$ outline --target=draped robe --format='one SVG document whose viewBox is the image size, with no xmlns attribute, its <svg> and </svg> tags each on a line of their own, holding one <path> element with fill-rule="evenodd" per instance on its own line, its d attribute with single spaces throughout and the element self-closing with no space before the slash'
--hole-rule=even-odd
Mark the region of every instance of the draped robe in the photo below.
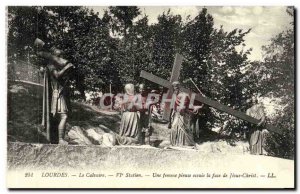
<svg viewBox="0 0 300 194">
<path fill-rule="evenodd" d="M 128 101 L 127 103 L 122 105 L 122 114 L 121 123 L 120 127 L 119 134 L 117 137 L 117 141 L 120 145 L 124 145 L 137 144 L 141 143 L 141 133 L 140 120 L 140 116 L 136 107 L 130 107 L 130 104 L 133 103 L 134 97 L 134 95 L 128 95 Z"/>
<path fill-rule="evenodd" d="M 188 109 L 190 101 L 189 96 L 186 94 L 181 92 L 176 96 L 176 100 L 174 108 L 172 112 L 171 121 L 171 127 L 170 142 L 172 146 L 191 146 L 195 145 L 194 138 L 193 139 L 192 118 L 192 114 L 190 110 Z M 185 108 L 181 109 L 180 104 L 181 102 L 184 103 Z"/>
<path fill-rule="evenodd" d="M 263 147 L 264 135 L 262 131 L 263 127 L 251 125 L 250 134 L 249 144 L 250 148 L 250 154 L 259 155 L 263 154 Z M 259 120 L 260 120 L 265 116 L 263 108 L 260 104 L 257 104 L 253 106 L 246 111 L 246 114 Z"/>
</svg>

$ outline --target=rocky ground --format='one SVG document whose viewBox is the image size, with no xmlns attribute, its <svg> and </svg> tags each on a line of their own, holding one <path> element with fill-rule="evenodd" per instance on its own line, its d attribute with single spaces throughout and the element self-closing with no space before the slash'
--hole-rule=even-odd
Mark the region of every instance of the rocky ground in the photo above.
<svg viewBox="0 0 300 194">
<path fill-rule="evenodd" d="M 243 182 L 240 178 L 238 185 L 234 179 L 213 179 L 214 181 L 207 179 L 199 179 L 197 183 L 192 182 L 187 179 L 178 179 L 174 187 L 181 187 L 182 181 L 185 181 L 185 185 L 204 187 L 223 187 L 219 184 L 225 182 L 232 188 L 258 187 L 293 187 L 294 161 L 266 156 L 254 156 L 249 154 L 248 143 L 243 141 L 234 142 L 219 138 L 217 134 L 213 133 L 207 136 L 193 148 L 169 148 L 169 131 L 165 123 L 153 123 L 154 132 L 151 138 L 152 146 L 102 146 L 89 136 L 97 137 L 105 133 L 118 133 L 118 127 L 120 123 L 120 116 L 119 112 L 103 111 L 94 106 L 78 102 L 73 102 L 66 135 L 70 145 L 49 144 L 46 139 L 40 127 L 42 110 L 41 111 L 42 100 L 39 86 L 29 86 L 16 83 L 9 85 L 8 98 L 8 124 L 7 129 L 8 137 L 7 158 L 8 176 L 10 181 L 15 180 L 25 170 L 57 172 L 71 172 L 75 171 L 111 173 L 112 174 L 121 172 L 140 173 L 144 176 L 152 176 L 156 172 L 163 174 L 193 174 L 200 175 L 207 172 L 212 174 L 231 173 L 238 175 L 246 174 L 260 176 L 267 176 L 269 172 L 274 172 L 278 179 L 247 179 Z M 171 184 L 175 183 L 173 179 L 167 184 L 158 179 L 152 180 L 142 187 L 165 187 Z M 122 184 L 118 181 L 118 185 L 112 185 L 112 187 L 140 187 L 140 185 L 128 184 Z M 83 136 L 83 141 L 79 141 L 80 145 L 70 137 L 77 129 L 76 137 Z M 43 187 L 44 183 L 42 179 L 37 178 L 34 183 L 38 187 Z M 109 187 L 111 179 L 107 179 L 101 187 Z M 10 182 L 11 187 L 20 187 L 20 183 Z M 56 187 L 61 182 L 57 181 L 51 186 Z M 100 187 L 98 182 L 94 185 Z M 66 186 L 62 183 L 62 187 Z"/>
<path fill-rule="evenodd" d="M 15 83 L 10 85 L 9 84 L 8 99 L 8 142 L 15 142 L 9 144 L 9 156 L 17 154 L 19 157 L 24 157 L 28 154 L 23 150 L 35 150 L 34 153 L 40 152 L 38 144 L 49 144 L 46 139 L 42 129 L 40 125 L 42 112 L 41 107 L 42 106 L 41 87 L 28 84 L 19 84 Z M 106 133 L 118 133 L 121 116 L 119 112 L 113 111 L 107 111 L 101 110 L 96 106 L 91 105 L 81 102 L 72 102 L 72 111 L 70 114 L 66 134 L 66 138 L 69 142 L 69 147 L 72 145 L 78 145 L 99 146 L 102 142 L 101 136 Z M 169 130 L 166 123 L 154 122 L 152 125 L 154 129 L 153 135 L 151 137 L 151 146 L 137 146 L 137 148 L 150 149 L 154 148 L 179 150 L 185 152 L 196 151 L 200 153 L 243 154 L 248 154 L 248 146 L 247 142 L 238 141 L 233 144 L 224 139 L 219 139 L 215 132 L 210 135 L 206 136 L 204 141 L 198 143 L 196 148 L 170 148 L 169 137 Z M 43 146 L 44 153 L 39 154 L 39 162 L 42 155 L 46 153 L 48 148 L 53 151 L 54 145 Z M 12 166 L 16 167 L 15 160 L 9 159 Z M 83 149 L 83 147 L 78 147 L 70 148 L 70 149 Z M 64 150 L 68 150 L 69 148 L 58 148 Z M 21 143 L 19 147 L 17 143 Z M 23 143 L 30 143 L 28 144 L 21 144 Z"/>
<path fill-rule="evenodd" d="M 13 83 L 9 85 L 8 96 L 8 142 L 15 142 L 40 143 L 49 143 L 46 139 L 41 126 L 42 104 L 42 98 L 41 93 L 42 87 L 23 83 Z M 66 140 L 68 140 L 70 144 L 83 144 L 81 145 L 98 144 L 94 137 L 108 133 L 118 133 L 121 117 L 120 112 L 103 110 L 96 106 L 87 104 L 83 102 L 72 102 L 72 110 L 69 116 L 66 134 Z M 197 143 L 199 144 L 198 148 L 207 152 L 237 152 L 246 153 L 248 148 L 247 142 L 234 142 L 224 139 L 220 139 L 217 133 L 212 132 L 211 134 L 207 134 Z M 154 130 L 150 140 L 152 146 L 163 148 L 170 145 L 169 140 L 169 130 L 166 123 L 157 122 L 151 123 Z"/>
</svg>

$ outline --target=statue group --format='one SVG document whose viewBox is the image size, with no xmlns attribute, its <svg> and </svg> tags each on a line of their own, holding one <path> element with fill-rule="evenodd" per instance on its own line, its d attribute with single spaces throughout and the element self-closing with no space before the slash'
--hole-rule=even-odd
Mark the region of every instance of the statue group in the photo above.
<svg viewBox="0 0 300 194">
<path fill-rule="evenodd" d="M 74 65 L 65 58 L 63 51 L 54 46 L 45 45 L 47 44 L 38 38 L 34 44 L 36 48 L 36 53 L 38 57 L 42 58 L 44 62 L 40 69 L 44 76 L 43 109 L 42 125 L 44 126 L 47 132 L 47 138 L 49 142 L 65 145 L 69 143 L 64 138 L 70 105 L 70 100 L 68 96 L 68 83 L 71 75 L 74 69 Z M 153 129 L 151 125 L 152 119 L 152 113 L 155 106 L 156 102 L 147 99 L 147 94 L 144 83 L 138 86 L 138 92 L 136 92 L 133 84 L 129 83 L 124 86 L 124 92 L 127 97 L 126 101 L 118 100 L 114 104 L 114 108 L 122 113 L 119 134 L 106 134 L 102 137 L 110 142 L 111 145 L 137 145 L 150 144 L 150 139 Z M 193 102 L 193 106 L 189 106 L 191 102 L 190 96 L 180 85 L 179 81 L 173 81 L 171 85 L 171 90 L 174 97 L 175 95 L 175 102 L 172 107 L 169 107 L 169 122 L 168 127 L 170 130 L 170 145 L 178 147 L 190 147 L 197 148 L 195 141 L 195 136 L 199 136 L 199 124 L 200 114 L 204 104 L 198 101 Z M 257 98 L 254 96 L 252 100 L 253 106 L 247 110 L 246 114 L 260 121 L 257 125 L 251 125 L 249 144 L 250 154 L 263 154 L 263 146 L 264 136 L 262 131 L 266 122 L 264 110 L 262 104 L 257 104 Z M 136 105 L 137 98 L 141 103 Z"/>
</svg>

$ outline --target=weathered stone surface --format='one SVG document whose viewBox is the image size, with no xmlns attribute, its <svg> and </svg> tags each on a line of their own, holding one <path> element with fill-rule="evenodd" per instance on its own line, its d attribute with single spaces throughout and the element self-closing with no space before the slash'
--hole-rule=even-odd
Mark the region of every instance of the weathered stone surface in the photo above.
<svg viewBox="0 0 300 194">
<path fill-rule="evenodd" d="M 85 132 L 88 138 L 91 139 L 92 142 L 97 145 L 101 145 L 103 137 L 92 128 L 88 129 L 85 131 Z"/>
<path fill-rule="evenodd" d="M 101 179 L 92 179 L 88 178 L 84 179 L 75 177 L 74 182 L 62 181 L 63 179 L 42 179 L 39 177 L 31 184 L 37 187 L 45 187 L 45 180 L 49 181 L 58 180 L 52 183 L 51 187 L 57 188 L 60 184 L 62 188 L 70 185 L 66 183 L 74 183 L 73 187 L 80 187 L 94 181 L 94 187 L 102 188 L 109 187 L 151 187 L 170 187 L 171 183 L 175 187 L 183 187 L 183 182 L 191 187 L 217 188 L 224 182 L 228 183 L 228 187 L 237 188 L 248 188 L 249 186 L 257 188 L 264 187 L 293 187 L 294 169 L 294 161 L 290 160 L 265 156 L 261 156 L 246 154 L 230 154 L 217 152 L 207 153 L 195 150 L 190 150 L 160 149 L 147 146 L 123 146 L 105 147 L 93 145 L 84 146 L 74 145 L 70 145 L 64 146 L 60 145 L 17 143 L 8 143 L 8 156 L 7 154 L 8 174 L 11 177 L 10 182 L 11 187 L 22 186 L 14 180 L 24 179 L 19 172 L 35 171 L 35 176 L 42 172 L 65 172 L 70 174 L 79 173 L 103 173 L 107 175 L 113 175 L 112 179 L 108 177 Z M 183 178 L 167 179 L 151 178 L 153 174 L 178 174 L 182 173 L 201 174 L 220 174 L 227 173 L 229 177 L 230 173 L 241 174 L 254 174 L 267 176 L 270 172 L 276 175 L 277 179 L 244 179 L 239 179 L 237 185 L 237 179 L 200 178 L 186 179 Z M 122 179 L 116 178 L 116 173 L 140 173 L 147 176 L 140 178 L 143 184 L 138 186 L 134 184 L 137 179 Z"/>
<path fill-rule="evenodd" d="M 82 145 L 89 145 L 93 144 L 85 135 L 83 131 L 80 127 L 76 126 L 72 127 L 71 129 L 68 133 L 68 135 L 70 139 L 69 143 L 73 144 Z"/>
<path fill-rule="evenodd" d="M 235 142 L 235 144 L 234 146 L 229 144 L 228 142 L 221 140 L 220 141 L 206 142 L 203 143 L 198 146 L 197 147 L 198 150 L 204 153 L 219 153 L 236 154 L 249 154 L 249 146 L 248 142 Z"/>
<path fill-rule="evenodd" d="M 116 138 L 114 134 L 106 133 L 102 135 L 104 136 L 103 137 L 102 144 L 100 145 L 105 146 L 115 146 L 116 144 Z"/>
<path fill-rule="evenodd" d="M 293 161 L 265 156 L 253 156 L 249 154 L 235 153 L 237 154 L 231 153 L 210 152 L 210 153 L 202 151 L 190 149 L 191 150 L 160 149 L 151 147 L 139 146 L 123 146 L 105 147 L 93 145 L 84 146 L 74 145 L 68 145 L 66 146 L 50 144 L 39 144 L 17 143 L 8 143 L 8 169 L 25 168 L 41 169 L 48 168 L 58 169 L 62 168 L 81 169 L 97 167 L 106 168 L 129 167 L 134 168 L 151 169 L 162 168 L 177 167 L 208 166 L 212 166 L 216 168 L 230 166 L 234 164 L 235 162 L 240 163 L 244 161 L 249 161 L 249 158 L 254 158 L 257 163 L 254 165 L 260 165 L 259 160 L 265 160 L 276 161 L 281 160 L 294 163 Z"/>
</svg>

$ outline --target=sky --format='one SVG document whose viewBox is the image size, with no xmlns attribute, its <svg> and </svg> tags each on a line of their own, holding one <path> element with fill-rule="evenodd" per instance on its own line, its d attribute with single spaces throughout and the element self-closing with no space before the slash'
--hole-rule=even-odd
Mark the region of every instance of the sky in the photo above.
<svg viewBox="0 0 300 194">
<path fill-rule="evenodd" d="M 245 6 L 241 7 L 233 6 L 207 6 L 208 13 L 212 15 L 214 19 L 214 27 L 219 29 L 222 25 L 224 30 L 229 31 L 233 30 L 236 28 L 247 30 L 251 28 L 251 32 L 245 37 L 245 42 L 246 46 L 245 49 L 251 48 L 253 49 L 249 58 L 251 60 L 262 60 L 262 51 L 261 47 L 268 44 L 270 39 L 279 33 L 288 28 L 293 20 L 293 18 L 286 13 L 286 7 L 280 6 L 265 7 L 263 6 Z M 169 8 L 173 14 L 180 14 L 184 18 L 189 15 L 194 18 L 203 7 L 199 6 L 140 6 L 142 13 L 140 18 L 146 14 L 148 17 L 150 24 L 157 23 L 157 17 L 165 11 L 166 12 Z M 88 7 L 93 9 L 100 14 L 101 18 L 105 10 L 109 7 Z"/>
</svg>

